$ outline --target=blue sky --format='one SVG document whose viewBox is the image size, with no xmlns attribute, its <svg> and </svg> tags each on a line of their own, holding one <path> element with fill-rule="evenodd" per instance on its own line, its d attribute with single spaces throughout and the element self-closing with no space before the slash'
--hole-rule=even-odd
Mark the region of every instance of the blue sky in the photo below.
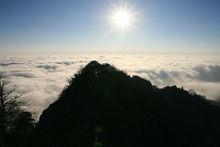
<svg viewBox="0 0 220 147">
<path fill-rule="evenodd" d="M 138 12 L 134 24 L 134 28 L 129 28 L 129 31 L 122 32 L 112 31 L 112 27 L 107 18 L 112 10 L 113 3 L 117 8 L 121 5 L 120 0 L 0 0 L 0 52 L 169 52 L 174 53 L 190 52 L 201 53 L 206 52 L 213 53 L 220 52 L 220 0 L 127 0 L 128 7 L 135 12 Z"/>
</svg>

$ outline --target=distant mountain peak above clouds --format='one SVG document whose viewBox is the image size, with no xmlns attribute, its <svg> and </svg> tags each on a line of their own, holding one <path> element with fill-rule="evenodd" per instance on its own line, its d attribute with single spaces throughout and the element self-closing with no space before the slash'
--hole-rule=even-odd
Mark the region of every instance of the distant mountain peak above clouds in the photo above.
<svg viewBox="0 0 220 147">
<path fill-rule="evenodd" d="M 26 55 L 0 56 L 0 72 L 2 72 L 11 79 L 14 84 L 21 88 L 25 92 L 24 99 L 30 102 L 30 104 L 27 109 L 35 113 L 39 116 L 45 108 L 55 101 L 58 95 L 62 90 L 64 86 L 68 83 L 68 79 L 80 69 L 95 59 L 100 63 L 108 63 L 124 71 L 130 76 L 137 75 L 148 80 L 153 84 L 161 88 L 167 86 L 176 85 L 179 87 L 183 87 L 188 90 L 192 89 L 196 91 L 196 93 L 206 96 L 206 98 L 213 100 L 219 100 L 220 94 L 220 82 L 219 78 L 220 72 L 220 55 L 174 54 L 167 54 L 127 53 L 92 53 L 94 54 L 86 53 L 71 53 L 69 54 L 58 54 L 42 55 L 34 54 Z"/>
<path fill-rule="evenodd" d="M 38 123 L 33 135 L 36 140 L 32 141 L 39 146 L 50 146 L 54 144 L 65 146 L 91 146 L 98 142 L 106 146 L 122 146 L 127 147 L 140 146 L 158 145 L 180 146 L 187 147 L 191 145 L 196 146 L 216 146 L 220 145 L 219 137 L 220 133 L 219 123 L 220 109 L 201 96 L 194 93 L 192 94 L 184 89 L 173 86 L 159 89 L 148 81 L 138 76 L 130 76 L 123 72 L 108 64 L 101 64 L 96 61 L 92 61 L 83 68 L 69 81 L 69 85 L 63 90 L 58 99 L 46 109 L 43 112 Z"/>
</svg>

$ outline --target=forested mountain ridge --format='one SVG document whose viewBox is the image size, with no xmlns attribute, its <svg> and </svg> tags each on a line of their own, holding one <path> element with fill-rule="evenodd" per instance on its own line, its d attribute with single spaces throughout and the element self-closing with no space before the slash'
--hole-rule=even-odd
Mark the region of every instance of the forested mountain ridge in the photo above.
<svg viewBox="0 0 220 147">
<path fill-rule="evenodd" d="M 187 91 L 182 88 L 178 88 L 175 86 L 167 87 L 159 89 L 148 81 L 140 77 L 136 76 L 131 77 L 125 73 L 108 64 L 100 64 L 96 61 L 92 61 L 82 69 L 69 81 L 69 85 L 64 88 L 58 99 L 45 110 L 43 112 L 36 126 L 31 139 L 31 146 L 63 146 L 86 147 L 96 146 L 113 147 L 155 146 L 171 146 L 186 147 L 205 146 L 209 147 L 216 146 L 220 146 L 220 142 L 219 138 L 220 134 L 220 109 L 201 96 Z"/>
</svg>

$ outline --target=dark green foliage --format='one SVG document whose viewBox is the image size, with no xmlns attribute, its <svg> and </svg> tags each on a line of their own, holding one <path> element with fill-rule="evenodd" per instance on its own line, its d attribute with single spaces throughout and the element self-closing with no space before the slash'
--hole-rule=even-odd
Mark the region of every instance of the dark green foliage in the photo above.
<svg viewBox="0 0 220 147">
<path fill-rule="evenodd" d="M 21 134 L 25 134 L 31 132 L 34 126 L 34 119 L 32 118 L 32 114 L 29 112 L 22 112 L 20 113 L 19 113 L 14 122 L 14 129 L 17 133 Z"/>
<path fill-rule="evenodd" d="M 28 142 L 29 136 L 32 132 L 35 123 L 33 117 L 32 118 L 32 113 L 24 111 L 22 111 L 18 113 L 18 114 L 15 118 L 11 123 L 7 125 L 7 129 L 4 133 L 2 137 L 2 139 L 0 143 L 0 147 L 24 147 L 29 145 Z"/>
<path fill-rule="evenodd" d="M 24 112 L 21 108 L 22 105 L 23 107 L 23 103 L 20 98 L 22 97 L 23 93 L 21 93 L 18 89 L 16 85 L 13 85 L 9 79 L 1 73 L 0 74 L 0 147 L 11 147 L 24 146 L 26 143 L 29 134 L 31 133 L 34 126 L 34 119 L 32 118 L 32 114 L 29 112 Z"/>
<path fill-rule="evenodd" d="M 121 147 L 166 146 L 191 147 L 214 147 L 220 146 L 220 142 L 219 138 L 220 134 L 220 109 L 212 104 L 203 97 L 186 91 L 175 86 L 167 87 L 160 89 L 154 86 L 149 82 L 137 76 L 130 77 L 123 72 L 116 69 L 108 64 L 100 64 L 95 61 L 92 61 L 70 80 L 69 86 L 64 89 L 58 100 L 49 106 L 42 114 L 32 136 L 32 146 L 41 147 L 51 146 L 56 147 L 66 146 L 81 147 Z"/>
</svg>

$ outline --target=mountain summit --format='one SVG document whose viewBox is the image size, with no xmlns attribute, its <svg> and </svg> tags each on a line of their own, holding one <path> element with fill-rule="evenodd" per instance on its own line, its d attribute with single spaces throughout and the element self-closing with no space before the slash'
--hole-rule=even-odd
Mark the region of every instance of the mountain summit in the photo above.
<svg viewBox="0 0 220 147">
<path fill-rule="evenodd" d="M 220 142 L 219 138 L 220 134 L 220 109 L 212 104 L 202 96 L 188 92 L 182 88 L 178 88 L 174 86 L 160 89 L 153 85 L 148 81 L 138 76 L 130 76 L 123 72 L 108 64 L 100 64 L 96 61 L 92 61 L 82 69 L 69 81 L 69 85 L 64 88 L 57 101 L 50 105 L 42 114 L 33 133 L 33 144 L 36 146 L 51 146 L 58 147 L 62 146 L 85 147 L 121 147 L 168 146 L 189 147 L 204 146 L 208 147 L 220 146 Z"/>
</svg>

